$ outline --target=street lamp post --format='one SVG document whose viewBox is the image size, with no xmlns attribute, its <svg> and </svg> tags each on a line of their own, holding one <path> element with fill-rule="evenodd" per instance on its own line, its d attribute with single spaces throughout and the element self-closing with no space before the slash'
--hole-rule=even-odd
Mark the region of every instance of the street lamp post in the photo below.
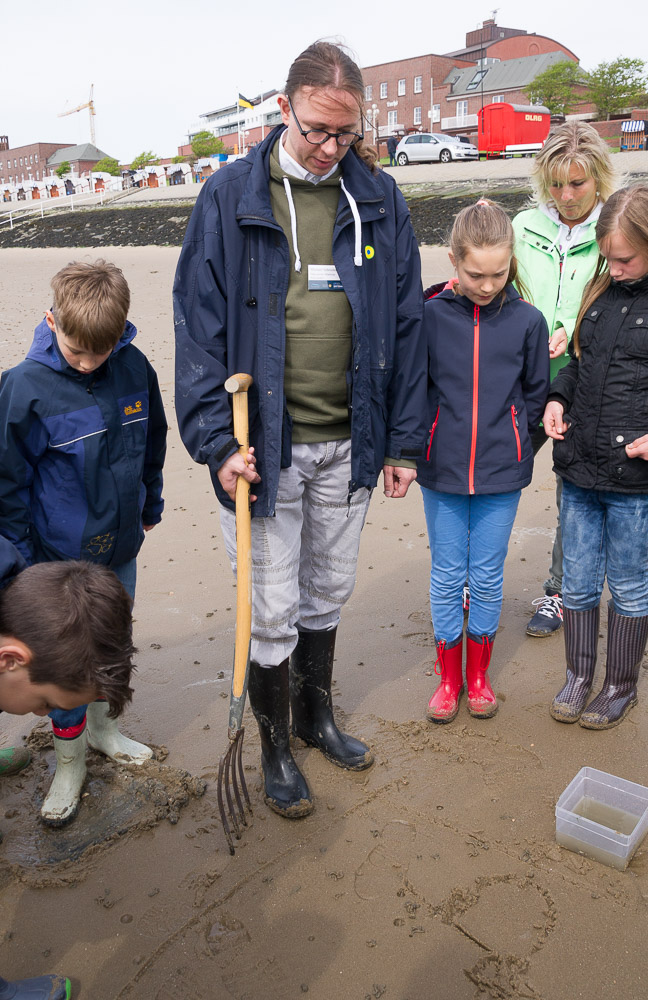
<svg viewBox="0 0 648 1000">
<path fill-rule="evenodd" d="M 372 119 L 373 141 L 373 145 L 376 146 L 377 142 L 377 123 L 379 112 L 379 108 L 374 102 L 372 105 Z"/>
</svg>

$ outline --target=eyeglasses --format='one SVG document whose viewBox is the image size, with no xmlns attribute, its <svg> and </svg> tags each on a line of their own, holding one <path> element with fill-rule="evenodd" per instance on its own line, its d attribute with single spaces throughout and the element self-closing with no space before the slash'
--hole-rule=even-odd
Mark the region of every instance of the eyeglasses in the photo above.
<svg viewBox="0 0 648 1000">
<path fill-rule="evenodd" d="M 299 129 L 300 133 L 310 144 L 319 145 L 323 144 L 330 139 L 335 139 L 338 145 L 342 147 L 348 147 L 354 144 L 358 141 L 363 138 L 362 134 L 354 132 L 344 132 L 332 133 L 325 130 L 303 129 L 294 110 L 290 97 L 288 97 L 288 103 L 292 114 Z"/>
</svg>

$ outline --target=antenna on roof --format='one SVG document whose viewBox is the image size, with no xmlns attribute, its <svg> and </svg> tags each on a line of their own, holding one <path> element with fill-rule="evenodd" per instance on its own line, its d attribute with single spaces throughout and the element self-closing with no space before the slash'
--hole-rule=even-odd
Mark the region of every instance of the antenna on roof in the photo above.
<svg viewBox="0 0 648 1000">
<path fill-rule="evenodd" d="M 499 10 L 499 8 L 492 10 L 492 17 L 493 21 L 496 21 L 496 16 Z"/>
</svg>

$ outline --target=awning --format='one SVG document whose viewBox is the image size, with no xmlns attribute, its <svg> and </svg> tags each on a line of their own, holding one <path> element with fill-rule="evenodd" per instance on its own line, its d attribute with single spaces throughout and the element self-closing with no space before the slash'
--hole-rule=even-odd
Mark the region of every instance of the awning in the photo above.
<svg viewBox="0 0 648 1000">
<path fill-rule="evenodd" d="M 624 133 L 640 132 L 645 130 L 646 124 L 644 120 L 629 120 L 621 122 L 621 131 Z"/>
</svg>

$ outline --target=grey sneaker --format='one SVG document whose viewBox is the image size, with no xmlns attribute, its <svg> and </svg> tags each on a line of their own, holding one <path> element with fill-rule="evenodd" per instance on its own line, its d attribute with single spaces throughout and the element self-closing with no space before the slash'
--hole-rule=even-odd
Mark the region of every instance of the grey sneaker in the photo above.
<svg viewBox="0 0 648 1000">
<path fill-rule="evenodd" d="M 528 623 L 526 631 L 528 635 L 536 637 L 546 637 L 559 631 L 563 625 L 563 606 L 562 595 L 558 593 L 546 593 L 544 597 L 537 599 L 532 602 L 537 609 Z"/>
</svg>

